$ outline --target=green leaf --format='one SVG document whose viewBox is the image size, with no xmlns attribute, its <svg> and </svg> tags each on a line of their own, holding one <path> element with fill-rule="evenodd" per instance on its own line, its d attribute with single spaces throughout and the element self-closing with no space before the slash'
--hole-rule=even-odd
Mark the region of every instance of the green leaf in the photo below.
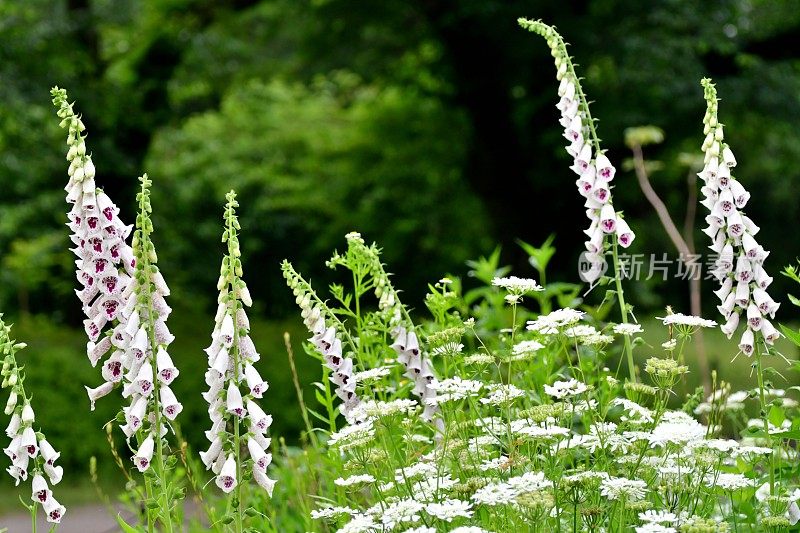
<svg viewBox="0 0 800 533">
<path fill-rule="evenodd" d="M 770 423 L 779 428 L 785 419 L 785 414 L 783 409 L 777 405 L 773 405 L 769 410 L 768 419 Z"/>
<path fill-rule="evenodd" d="M 318 402 L 322 405 L 327 405 L 327 401 L 320 391 L 315 391 L 315 396 Z"/>
<path fill-rule="evenodd" d="M 796 345 L 800 347 L 800 332 L 797 332 L 789 328 L 782 324 L 780 324 L 781 330 L 788 339 Z"/>
<path fill-rule="evenodd" d="M 116 517 L 117 522 L 123 531 L 125 533 L 143 533 L 144 529 L 132 526 L 126 523 L 119 513 Z"/>
<path fill-rule="evenodd" d="M 307 408 L 307 411 L 313 416 L 319 420 L 327 424 L 329 421 L 327 417 L 313 410 L 314 409 Z"/>
</svg>

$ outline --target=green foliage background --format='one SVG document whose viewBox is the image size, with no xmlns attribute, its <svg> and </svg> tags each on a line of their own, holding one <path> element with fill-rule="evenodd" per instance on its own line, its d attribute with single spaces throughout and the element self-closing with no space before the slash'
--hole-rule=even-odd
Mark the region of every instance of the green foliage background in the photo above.
<svg viewBox="0 0 800 533">
<path fill-rule="evenodd" d="M 800 219 L 796 188 L 800 174 L 800 2 L 793 0 L 648 1 L 603 0 L 572 2 L 485 0 L 452 1 L 244 0 L 33 0 L 0 2 L 0 307 L 18 325 L 16 337 L 29 343 L 29 376 L 47 427 L 71 468 L 85 469 L 89 455 L 108 456 L 100 427 L 117 409 L 110 398 L 86 416 L 83 384 L 96 384 L 97 374 L 85 362 L 68 236 L 62 187 L 66 182 L 63 136 L 47 95 L 52 85 L 66 86 L 84 114 L 100 185 L 119 203 L 124 221 L 133 222 L 136 176 L 147 171 L 154 180 L 155 239 L 165 277 L 172 287 L 174 353 L 183 373 L 175 388 L 187 405 L 183 423 L 194 431 L 204 424 L 200 389 L 206 336 L 211 332 L 216 275 L 222 251 L 218 241 L 224 193 L 234 186 L 240 194 L 245 270 L 256 304 L 253 336 L 264 355 L 263 369 L 273 385 L 268 401 L 288 408 L 276 411 L 276 432 L 293 439 L 299 424 L 280 333 L 287 327 L 302 339 L 290 293 L 284 289 L 277 263 L 287 256 L 320 287 L 332 279 L 322 263 L 346 232 L 356 229 L 385 248 L 384 258 L 410 302 L 420 302 L 426 285 L 448 271 L 464 274 L 464 262 L 504 244 L 504 261 L 529 274 L 526 254 L 513 243 L 517 238 L 537 243 L 557 233 L 552 280 L 575 281 L 575 259 L 582 248 L 583 208 L 575 192 L 557 121 L 554 70 L 545 45 L 515 26 L 517 16 L 540 17 L 560 28 L 580 65 L 604 143 L 616 163 L 628 157 L 622 133 L 626 127 L 652 123 L 666 131 L 666 141 L 647 153 L 664 164 L 652 181 L 676 218 L 682 220 L 686 199 L 686 154 L 699 154 L 703 105 L 698 79 L 709 75 L 717 81 L 728 139 L 739 159 L 738 175 L 754 194 L 747 213 L 762 226 L 761 242 L 773 252 L 767 264 L 774 272 L 797 256 L 795 229 Z M 673 250 L 630 172 L 618 172 L 615 199 L 639 234 L 634 253 L 660 253 Z M 636 284 L 632 299 L 642 312 L 667 304 L 688 308 L 684 282 Z M 316 365 L 300 357 L 303 381 L 318 378 Z M 76 426 L 64 429 L 54 422 L 68 417 Z M 788 287 L 776 280 L 776 295 Z"/>
</svg>

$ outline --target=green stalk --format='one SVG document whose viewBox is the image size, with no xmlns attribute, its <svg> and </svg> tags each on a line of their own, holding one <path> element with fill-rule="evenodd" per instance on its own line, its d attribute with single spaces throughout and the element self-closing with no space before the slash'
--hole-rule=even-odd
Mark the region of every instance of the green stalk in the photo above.
<svg viewBox="0 0 800 533">
<path fill-rule="evenodd" d="M 618 247 L 618 243 L 617 236 L 614 234 L 612 242 L 614 276 L 618 300 L 620 307 L 622 323 L 627 325 L 628 319 L 627 306 L 625 300 L 621 280 L 621 269 L 619 268 Z M 632 352 L 632 347 L 629 335 L 624 335 L 625 352 L 627 360 L 630 378 L 633 383 L 637 382 L 634 362 Z"/>
<path fill-rule="evenodd" d="M 575 89 L 579 102 L 579 106 L 584 113 L 589 132 L 589 137 L 596 155 L 601 154 L 600 141 L 596 131 L 594 120 L 591 115 L 588 101 L 582 89 L 580 79 L 577 75 L 563 39 L 554 29 L 542 24 L 554 32 L 557 42 L 557 49 L 567 68 L 566 76 L 570 76 L 574 83 Z M 619 264 L 617 238 L 615 234 L 612 241 L 614 270 L 614 276 L 623 325 L 628 323 L 628 314 L 621 282 Z M 631 382 L 636 382 L 635 368 L 633 363 L 632 348 L 629 337 L 625 335 L 625 352 L 627 357 Z"/>
<path fill-rule="evenodd" d="M 233 374 L 232 379 L 236 380 L 240 374 L 239 327 L 237 323 L 238 305 L 236 294 L 238 278 L 236 271 L 237 250 L 235 245 L 236 239 L 236 230 L 233 211 L 235 199 L 235 195 L 232 190 L 228 197 L 229 201 L 226 211 L 226 227 L 228 254 L 228 262 L 230 291 L 228 297 L 230 315 L 234 322 L 233 343 Z M 236 466 L 236 474 L 237 484 L 235 490 L 236 509 L 235 514 L 235 529 L 237 533 L 242 533 L 243 529 L 244 513 L 242 490 L 241 445 L 241 422 L 239 416 L 234 416 L 234 447 Z"/>
<path fill-rule="evenodd" d="M 150 219 L 145 217 L 149 207 L 149 197 L 145 192 L 150 181 L 145 173 L 142 180 L 142 189 L 139 200 L 139 211 L 142 218 L 140 232 L 140 247 L 142 252 L 139 258 L 145 277 L 144 283 L 148 338 L 150 343 L 154 406 L 156 450 L 157 455 L 156 466 L 157 477 L 160 482 L 159 493 L 156 498 L 160 509 L 160 518 L 168 533 L 172 532 L 170 509 L 169 487 L 165 475 L 165 466 L 163 454 L 163 444 L 160 432 L 161 424 L 160 401 L 160 389 L 158 385 L 157 355 L 158 345 L 155 337 L 154 326 L 155 322 L 152 301 L 152 289 L 150 277 L 152 267 L 149 253 L 152 246 L 150 239 L 150 230 L 147 223 Z M 154 529 L 148 515 L 148 528 L 150 532 Z"/>
<path fill-rule="evenodd" d="M 758 333 L 755 340 L 756 348 L 756 361 L 759 392 L 760 407 L 764 426 L 765 438 L 770 442 L 768 416 L 766 406 L 762 361 L 762 353 L 759 347 L 758 338 Z M 771 453 L 769 463 L 770 495 L 775 495 L 774 465 L 774 454 Z"/>
</svg>

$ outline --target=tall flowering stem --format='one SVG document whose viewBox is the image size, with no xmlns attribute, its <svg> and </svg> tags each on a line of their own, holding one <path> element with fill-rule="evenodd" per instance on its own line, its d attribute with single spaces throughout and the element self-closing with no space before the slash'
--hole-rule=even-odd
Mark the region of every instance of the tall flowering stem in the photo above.
<svg viewBox="0 0 800 533">
<path fill-rule="evenodd" d="M 406 308 L 402 303 L 380 259 L 380 251 L 375 243 L 368 247 L 359 233 L 354 232 L 346 235 L 349 250 L 364 257 L 368 263 L 373 280 L 374 291 L 377 298 L 380 313 L 391 329 L 392 347 L 397 354 L 397 359 L 405 368 L 407 377 L 414 383 L 413 393 L 419 397 L 424 409 L 422 416 L 427 422 L 434 421 L 439 410 L 435 389 L 437 381 L 434 369 L 420 347 L 414 324 Z"/>
<path fill-rule="evenodd" d="M 617 296 L 620 307 L 622 323 L 628 323 L 628 307 L 625 301 L 621 280 L 622 274 L 618 250 L 619 246 L 626 248 L 635 240 L 635 235 L 621 215 L 613 206 L 612 193 L 615 169 L 601 147 L 587 100 L 564 41 L 555 28 L 540 21 L 521 18 L 517 20 L 520 26 L 543 37 L 550 48 L 557 71 L 559 101 L 557 107 L 561 113 L 560 123 L 564 128 L 564 136 L 569 143 L 566 150 L 573 159 L 572 169 L 578 176 L 576 183 L 579 192 L 585 199 L 586 214 L 590 222 L 589 228 L 583 232 L 587 235 L 585 258 L 590 266 L 582 271 L 582 278 L 592 285 L 603 275 L 606 254 L 611 250 Z M 625 349 L 631 381 L 637 382 L 630 339 L 625 336 Z"/>
<path fill-rule="evenodd" d="M 224 211 L 225 228 L 221 237 L 227 248 L 220 270 L 218 306 L 211 344 L 206 350 L 209 367 L 205 379 L 210 389 L 203 395 L 208 404 L 212 427 L 205 434 L 211 444 L 208 450 L 200 454 L 205 465 L 215 473 L 217 486 L 226 494 L 234 493 L 229 506 L 234 512 L 233 520 L 237 533 L 242 533 L 245 514 L 242 481 L 250 475 L 271 497 L 275 482 L 267 477 L 267 467 L 271 464 L 270 441 L 266 433 L 272 422 L 272 417 L 264 412 L 254 400 L 262 398 L 269 385 L 252 365 L 261 359 L 249 335 L 250 325 L 244 307 L 253 305 L 250 294 L 244 281 L 238 233 L 240 226 L 236 212 L 238 205 L 235 192 L 231 190 L 226 196 L 227 201 Z M 251 460 L 244 462 L 242 451 L 245 444 Z"/>
<path fill-rule="evenodd" d="M 731 173 L 738 163 L 729 145 L 724 142 L 724 126 L 718 120 L 718 99 L 715 86 L 709 78 L 701 80 L 707 105 L 704 121 L 704 169 L 697 175 L 705 182 L 701 190 L 704 197 L 702 203 L 711 213 L 706 217 L 707 227 L 703 230 L 713 242 L 709 247 L 717 254 L 713 274 L 721 286 L 715 293 L 722 303 L 717 307 L 726 321 L 720 328 L 730 338 L 736 333 L 742 313 L 746 319 L 746 324 L 738 345 L 741 352 L 749 357 L 755 353 L 760 401 L 766 439 L 770 438 L 766 407 L 762 357 L 781 335 L 767 317 L 774 318 L 779 306 L 766 291 L 773 279 L 764 271 L 763 264 L 769 254 L 754 238 L 760 228 L 742 211 L 751 195 Z M 770 491 L 774 493 L 774 468 L 770 468 Z"/>
<path fill-rule="evenodd" d="M 130 328 L 127 323 L 135 302 L 131 297 L 133 286 L 132 281 L 136 263 L 132 250 L 126 241 L 133 227 L 124 224 L 119 217 L 119 209 L 95 183 L 95 166 L 85 144 L 85 125 L 68 100 L 66 90 L 55 87 L 51 92 L 61 127 L 67 130 L 67 159 L 69 163 L 66 201 L 71 206 L 67 215 L 76 262 L 76 274 L 81 287 L 76 293 L 87 317 L 84 324 L 88 338 L 87 355 L 92 365 L 96 366 L 108 353 L 113 353 L 102 365 L 103 384 L 95 388 L 86 387 L 93 410 L 96 400 L 112 391 L 123 379 L 123 361 L 125 354 L 121 349 L 124 342 L 138 327 L 138 322 Z"/>
<path fill-rule="evenodd" d="M 63 468 L 54 464 L 61 455 L 48 442 L 42 432 L 34 430 L 35 415 L 28 396 L 24 387 L 25 375 L 16 358 L 17 352 L 25 347 L 25 343 L 17 343 L 10 336 L 12 328 L 4 323 L 0 313 L 0 358 L 3 364 L 0 368 L 1 388 L 10 390 L 4 413 L 12 417 L 4 433 L 11 441 L 3 451 L 13 463 L 6 470 L 18 485 L 31 477 L 31 505 L 25 504 L 31 513 L 32 529 L 35 533 L 38 507 L 42 505 L 47 521 L 54 524 L 53 529 L 57 527 L 67 510 L 56 500 L 48 484 L 55 485 L 61 481 L 63 474 Z"/>
<path fill-rule="evenodd" d="M 149 190 L 151 182 L 146 175 L 141 178 L 141 191 L 138 195 L 139 210 L 131 247 L 125 242 L 133 227 L 124 225 L 119 218 L 119 209 L 95 183 L 95 167 L 85 145 L 85 124 L 68 101 L 66 91 L 55 87 L 51 92 L 63 128 L 67 129 L 68 167 L 67 202 L 72 206 L 68 214 L 68 226 L 72 232 L 78 279 L 82 286 L 77 292 L 87 318 L 84 323 L 88 338 L 87 355 L 94 366 L 110 352 L 102 367 L 103 383 L 95 388 L 86 387 L 93 410 L 95 401 L 119 387 L 130 404 L 123 409 L 125 423 L 120 426 L 129 441 L 135 436 L 137 448 L 132 461 L 142 474 L 149 470 L 155 452 L 158 483 L 153 483 L 149 474 L 144 477 L 148 497 L 155 497 L 156 507 L 147 507 L 148 528 L 152 531 L 158 514 L 167 531 L 171 530 L 171 511 L 174 488 L 166 479 L 163 438 L 167 431 L 164 420 L 173 421 L 183 409 L 169 386 L 179 374 L 166 349 L 174 338 L 165 324 L 171 310 L 165 299 L 170 291 L 156 265 L 157 258 L 151 238 L 152 228 Z M 155 485 L 159 495 L 152 495 Z"/>
<path fill-rule="evenodd" d="M 305 325 L 312 334 L 310 341 L 321 356 L 326 366 L 331 372 L 330 381 L 336 385 L 336 394 L 342 402 L 338 408 L 348 423 L 355 422 L 354 410 L 361 402 L 356 391 L 357 384 L 352 357 L 344 355 L 342 337 L 346 341 L 352 353 L 358 353 L 357 346 L 340 320 L 318 296 L 310 284 L 295 270 L 290 262 L 284 260 L 281 266 L 288 287 L 293 291 Z M 330 419 L 331 431 L 336 432 L 335 421 Z"/>
<path fill-rule="evenodd" d="M 155 453 L 155 475 L 158 483 L 151 483 L 149 475 L 145 477 L 149 492 L 156 501 L 159 518 L 168 532 L 172 530 L 171 517 L 172 500 L 177 494 L 167 476 L 167 466 L 165 461 L 167 424 L 175 419 L 183 409 L 169 386 L 179 374 L 166 349 L 174 339 L 165 322 L 171 310 L 164 302 L 164 297 L 169 295 L 169 290 L 157 266 L 157 255 L 151 237 L 153 230 L 151 215 L 150 189 L 152 182 L 146 174 L 139 178 L 141 185 L 137 198 L 139 210 L 132 242 L 136 265 L 131 298 L 133 302 L 127 322 L 130 331 L 136 331 L 129 340 L 123 338 L 123 345 L 127 348 L 123 366 L 127 371 L 124 380 L 123 396 L 130 399 L 130 405 L 125 410 L 126 423 L 122 428 L 128 438 L 135 435 L 139 445 L 133 459 L 135 465 L 140 472 L 146 472 L 150 467 Z M 148 512 L 148 520 L 152 529 L 153 519 Z"/>
</svg>

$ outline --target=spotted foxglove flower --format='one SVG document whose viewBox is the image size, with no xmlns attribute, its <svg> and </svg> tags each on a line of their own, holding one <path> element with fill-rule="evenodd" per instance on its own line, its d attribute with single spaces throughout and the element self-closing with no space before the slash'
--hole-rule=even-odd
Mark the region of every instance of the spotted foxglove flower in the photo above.
<svg viewBox="0 0 800 533">
<path fill-rule="evenodd" d="M 66 512 L 66 508 L 62 505 L 54 498 L 50 497 L 43 505 L 44 510 L 47 516 L 47 521 L 51 523 L 58 524 L 62 521 L 61 520 Z"/>
<path fill-rule="evenodd" d="M 233 454 L 231 454 L 226 459 L 219 474 L 216 479 L 217 486 L 227 494 L 231 492 L 238 484 L 237 475 L 237 465 Z"/>
<path fill-rule="evenodd" d="M 24 387 L 25 375 L 17 363 L 17 352 L 25 347 L 25 343 L 16 343 L 10 336 L 10 327 L 4 323 L 0 313 L 0 356 L 2 360 L 0 389 L 10 388 L 7 413 L 11 417 L 5 433 L 11 442 L 2 450 L 12 463 L 6 470 L 17 486 L 31 478 L 31 499 L 35 506 L 42 505 L 48 522 L 58 524 L 66 511 L 65 507 L 59 504 L 54 497 L 50 485 L 56 485 L 62 480 L 63 468 L 54 464 L 61 456 L 46 439 L 42 433 L 33 429 L 36 419 L 34 411 Z"/>
<path fill-rule="evenodd" d="M 139 472 L 144 472 L 149 469 L 154 451 L 154 440 L 152 435 L 150 435 L 142 442 L 132 460 Z"/>
<path fill-rule="evenodd" d="M 246 439 L 255 481 L 271 495 L 275 482 L 267 477 L 267 468 L 271 461 L 271 455 L 266 450 L 269 446 L 269 439 L 264 436 L 273 421 L 254 400 L 262 397 L 268 386 L 253 365 L 261 359 L 249 335 L 250 324 L 245 308 L 252 304 L 243 278 L 238 233 L 240 228 L 236 212 L 238 205 L 235 194 L 232 190 L 228 195 L 223 217 L 225 224 L 223 239 L 227 246 L 220 271 L 218 306 L 210 345 L 205 350 L 208 357 L 206 380 L 209 389 L 203 396 L 209 405 L 208 410 L 212 425 L 205 435 L 210 442 L 208 450 L 200 453 L 203 463 L 217 475 L 216 484 L 226 493 L 232 492 L 243 478 L 242 471 L 245 466 L 241 454 Z"/>
<path fill-rule="evenodd" d="M 559 101 L 556 106 L 561 115 L 560 123 L 564 128 L 564 136 L 568 143 L 566 150 L 573 159 L 572 169 L 578 177 L 576 184 L 579 193 L 585 200 L 584 206 L 590 222 L 589 228 L 584 232 L 588 238 L 585 244 L 587 251 L 586 257 L 592 262 L 593 267 L 581 271 L 586 282 L 594 283 L 603 272 L 603 258 L 608 237 L 613 234 L 617 243 L 624 248 L 630 247 L 635 238 L 635 234 L 614 207 L 612 197 L 613 182 L 616 171 L 606 154 L 601 149 L 587 100 L 563 39 L 554 28 L 540 21 L 521 18 L 517 21 L 522 27 L 543 37 L 551 50 L 557 71 Z"/>
<path fill-rule="evenodd" d="M 67 129 L 67 155 L 69 180 L 65 188 L 67 202 L 70 206 L 67 226 L 71 229 L 72 250 L 76 257 L 77 277 L 82 288 L 76 292 L 87 317 L 84 324 L 88 338 L 87 355 L 92 365 L 96 366 L 109 352 L 116 354 L 126 330 L 125 323 L 133 303 L 130 298 L 136 262 L 132 249 L 126 241 L 133 228 L 123 223 L 119 217 L 119 209 L 95 183 L 95 167 L 85 145 L 85 124 L 68 101 L 66 91 L 56 87 L 51 91 L 61 127 Z M 93 411 L 96 399 L 107 394 L 123 377 L 118 357 L 113 357 L 101 367 L 105 383 L 95 388 L 86 387 Z"/>
<path fill-rule="evenodd" d="M 705 185 L 700 189 L 704 197 L 701 203 L 711 212 L 706 218 L 708 226 L 703 230 L 712 240 L 710 247 L 718 255 L 712 273 L 722 286 L 716 293 L 722 303 L 717 307 L 725 321 L 720 329 L 731 339 L 741 322 L 746 324 L 739 343 L 740 351 L 750 357 L 754 352 L 758 338 L 771 345 L 781 335 L 767 317 L 774 319 L 780 304 L 774 301 L 766 291 L 773 279 L 765 273 L 763 264 L 769 253 L 754 239 L 760 228 L 742 211 L 750 197 L 743 184 L 731 174 L 737 163 L 729 144 L 725 143 L 723 125 L 718 122 L 718 102 L 716 88 L 708 78 L 702 80 L 707 107 L 704 119 L 704 167 L 698 175 Z"/>
<path fill-rule="evenodd" d="M 297 273 L 288 261 L 283 261 L 282 268 L 284 278 L 295 296 L 305 325 L 313 335 L 309 340 L 321 356 L 332 373 L 330 379 L 336 386 L 335 393 L 342 402 L 339 407 L 342 414 L 348 422 L 355 422 L 352 412 L 361 403 L 357 393 L 357 380 L 353 370 L 353 359 L 343 354 L 342 336 L 348 334 L 339 320 L 328 310 L 326 305 L 319 299 L 310 284 Z M 352 344 L 348 337 L 348 342 Z"/>
</svg>

